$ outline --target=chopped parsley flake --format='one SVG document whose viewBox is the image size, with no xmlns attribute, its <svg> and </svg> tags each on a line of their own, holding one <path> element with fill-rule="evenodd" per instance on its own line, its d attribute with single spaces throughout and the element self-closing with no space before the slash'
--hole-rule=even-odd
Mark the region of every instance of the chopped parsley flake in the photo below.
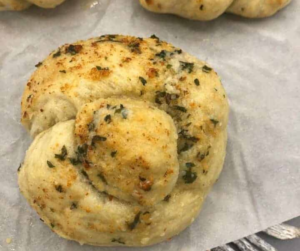
<svg viewBox="0 0 300 251">
<path fill-rule="evenodd" d="M 144 86 L 148 83 L 147 82 L 144 78 L 140 76 L 139 79 L 143 86 Z"/>
<path fill-rule="evenodd" d="M 163 200 L 166 202 L 170 202 L 169 201 L 171 197 L 171 195 L 167 195 Z"/>
<path fill-rule="evenodd" d="M 106 115 L 104 119 L 107 124 L 110 124 L 112 120 L 112 119 L 110 114 Z"/>
<path fill-rule="evenodd" d="M 183 178 L 183 179 L 186 184 L 190 184 L 194 182 L 197 178 L 197 173 L 192 171 L 192 169 L 190 166 L 187 171 L 186 169 L 185 175 L 184 173 Z"/>
<path fill-rule="evenodd" d="M 192 63 L 180 61 L 182 71 L 183 70 L 187 70 L 189 72 L 187 73 L 191 73 L 192 72 L 194 67 L 194 63 Z"/>
<path fill-rule="evenodd" d="M 187 111 L 187 109 L 185 107 L 176 105 L 177 106 L 173 106 L 173 108 L 181 112 L 182 112 L 186 113 Z"/>
<path fill-rule="evenodd" d="M 77 209 L 77 203 L 75 202 L 73 202 L 70 207 L 71 210 Z"/>
<path fill-rule="evenodd" d="M 99 173 L 97 176 L 105 183 L 107 184 L 107 181 L 105 177 L 102 173 Z"/>
<path fill-rule="evenodd" d="M 127 46 L 132 50 L 130 51 L 136 53 L 140 54 L 141 52 L 140 47 L 140 43 L 138 42 L 132 42 Z"/>
<path fill-rule="evenodd" d="M 109 68 L 107 67 L 96 66 L 97 70 L 102 71 L 109 71 Z"/>
<path fill-rule="evenodd" d="M 152 34 L 150 38 L 160 40 L 159 37 L 157 37 L 154 33 L 153 36 Z"/>
<path fill-rule="evenodd" d="M 213 69 L 205 65 L 202 67 L 202 71 L 206 73 L 210 73 L 212 70 Z"/>
<path fill-rule="evenodd" d="M 87 171 L 82 170 L 81 173 L 84 177 L 88 179 L 89 177 L 87 173 L 85 172 Z"/>
<path fill-rule="evenodd" d="M 179 150 L 179 153 L 187 151 L 193 147 L 194 145 L 195 144 L 191 144 L 185 143 L 183 147 Z"/>
<path fill-rule="evenodd" d="M 63 187 L 60 185 L 56 185 L 55 188 L 59 193 L 62 193 L 63 191 Z"/>
<path fill-rule="evenodd" d="M 49 168 L 54 168 L 55 166 L 49 161 L 47 161 L 47 164 Z"/>
<path fill-rule="evenodd" d="M 125 244 L 125 240 L 124 242 L 121 238 L 115 239 L 117 238 L 113 238 L 111 242 L 116 242 L 122 244 L 126 245 Z"/>
<path fill-rule="evenodd" d="M 76 166 L 77 165 L 81 163 L 81 161 L 77 158 L 69 158 L 70 161 L 72 165 Z"/>
<path fill-rule="evenodd" d="M 66 157 L 68 153 L 66 148 L 65 145 L 64 145 L 61 150 L 61 153 L 59 154 L 55 154 L 55 158 L 62 160 L 62 161 L 65 160 Z"/>
<path fill-rule="evenodd" d="M 81 51 L 83 47 L 81 46 L 83 45 L 69 45 L 66 49 L 66 53 L 68 53 L 72 55 L 75 55 Z"/>
<path fill-rule="evenodd" d="M 123 119 L 127 119 L 128 115 L 128 111 L 125 107 L 123 110 L 122 108 L 121 114 Z"/>
<path fill-rule="evenodd" d="M 195 164 L 191 162 L 188 162 L 187 164 L 186 162 L 186 166 L 187 168 L 191 168 L 195 166 Z"/>
<path fill-rule="evenodd" d="M 41 66 L 41 65 L 44 63 L 40 62 L 34 66 L 37 67 L 37 68 Z"/>
<path fill-rule="evenodd" d="M 92 145 L 93 145 L 97 142 L 99 141 L 103 142 L 107 140 L 107 138 L 99 135 L 95 135 L 92 139 Z"/>
<path fill-rule="evenodd" d="M 128 226 L 130 230 L 134 230 L 132 229 L 136 228 L 137 224 L 139 223 L 140 219 L 141 212 L 139 212 L 135 217 L 133 221 L 130 223 L 128 223 Z"/>
<path fill-rule="evenodd" d="M 219 121 L 214 119 L 210 119 L 210 120 L 213 124 L 215 128 L 219 122 Z"/>
<path fill-rule="evenodd" d="M 88 129 L 89 131 L 93 131 L 95 128 L 95 124 L 92 122 L 88 124 Z"/>
<path fill-rule="evenodd" d="M 167 54 L 166 53 L 167 51 L 166 50 L 162 50 L 162 51 L 154 55 L 161 58 L 162 58 L 164 61 Z"/>
<path fill-rule="evenodd" d="M 61 56 L 61 52 L 60 49 L 55 53 L 53 54 L 53 58 L 55 58 Z"/>
<path fill-rule="evenodd" d="M 200 151 L 197 155 L 197 159 L 201 162 L 206 156 L 206 153 L 202 153 Z"/>
</svg>

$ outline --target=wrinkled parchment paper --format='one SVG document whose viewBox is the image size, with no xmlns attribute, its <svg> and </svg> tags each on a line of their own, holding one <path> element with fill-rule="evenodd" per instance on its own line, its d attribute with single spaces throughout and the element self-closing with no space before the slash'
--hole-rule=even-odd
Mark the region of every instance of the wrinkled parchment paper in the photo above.
<svg viewBox="0 0 300 251">
<path fill-rule="evenodd" d="M 65 43 L 109 33 L 129 34 L 142 37 L 154 34 L 178 46 L 201 59 L 205 60 L 214 67 L 221 77 L 229 98 L 231 107 L 228 148 L 224 171 L 209 195 L 199 217 L 192 226 L 168 242 L 144 249 L 154 251 L 202 251 L 239 238 L 300 215 L 300 15 L 300 1 L 294 0 L 290 6 L 273 17 L 262 20 L 249 20 L 231 15 L 225 15 L 214 21 L 206 23 L 191 21 L 169 15 L 161 15 L 150 13 L 140 7 L 137 0 L 100 0 L 90 8 L 92 2 L 83 0 L 70 0 L 53 10 L 43 10 L 35 7 L 23 12 L 10 12 L 0 13 L 0 156 L 0 250 L 45 251 L 129 250 L 129 248 L 100 248 L 80 245 L 60 238 L 44 225 L 19 193 L 17 182 L 17 169 L 31 140 L 20 124 L 20 98 L 27 79 L 34 70 L 34 65 L 45 58 L 53 50 Z M 13 239 L 10 244 L 5 243 L 7 238 Z"/>
</svg>

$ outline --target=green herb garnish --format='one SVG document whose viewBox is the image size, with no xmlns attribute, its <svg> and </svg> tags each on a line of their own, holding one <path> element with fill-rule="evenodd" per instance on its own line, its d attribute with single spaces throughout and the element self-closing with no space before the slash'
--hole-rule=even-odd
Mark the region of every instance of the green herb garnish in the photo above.
<svg viewBox="0 0 300 251">
<path fill-rule="evenodd" d="M 70 161 L 72 165 L 76 166 L 77 165 L 81 163 L 83 163 L 77 158 L 69 158 Z"/>
<path fill-rule="evenodd" d="M 76 55 L 78 53 L 82 50 L 82 45 L 69 45 L 66 49 L 66 53 L 68 53 L 72 55 Z"/>
<path fill-rule="evenodd" d="M 81 170 L 81 174 L 86 178 L 89 179 L 89 177 L 85 170 Z"/>
<path fill-rule="evenodd" d="M 183 179 L 185 183 L 190 184 L 194 182 L 197 178 L 197 174 L 196 172 L 192 172 L 192 168 L 190 168 L 192 167 L 188 168 L 183 176 Z"/>
<path fill-rule="evenodd" d="M 63 187 L 60 185 L 56 185 L 55 188 L 59 193 L 62 193 L 63 191 Z"/>
<path fill-rule="evenodd" d="M 40 62 L 34 66 L 37 67 L 37 68 L 41 66 L 41 65 L 44 63 Z"/>
<path fill-rule="evenodd" d="M 112 153 L 111 151 L 111 157 L 115 157 L 117 153 L 117 151 L 113 151 Z"/>
<path fill-rule="evenodd" d="M 152 34 L 150 38 L 160 40 L 159 37 L 157 37 L 154 33 L 153 36 Z"/>
<path fill-rule="evenodd" d="M 219 122 L 219 121 L 214 119 L 210 119 L 210 120 L 213 124 L 215 128 Z"/>
<path fill-rule="evenodd" d="M 105 177 L 102 173 L 99 173 L 97 176 L 105 183 L 107 184 L 107 181 Z"/>
<path fill-rule="evenodd" d="M 201 162 L 206 156 L 206 153 L 203 153 L 203 155 L 200 151 L 197 155 L 197 159 Z"/>
<path fill-rule="evenodd" d="M 200 85 L 200 83 L 199 79 L 196 78 L 194 81 L 195 85 L 198 86 Z"/>
<path fill-rule="evenodd" d="M 116 242 L 122 244 L 126 245 L 125 244 L 125 243 L 121 238 L 115 239 L 117 238 L 113 238 L 111 242 Z"/>
<path fill-rule="evenodd" d="M 102 71 L 100 70 L 107 71 L 110 69 L 107 67 L 96 66 L 97 70 Z"/>
<path fill-rule="evenodd" d="M 55 58 L 61 56 L 61 52 L 60 49 L 55 53 L 53 54 L 53 58 Z"/>
<path fill-rule="evenodd" d="M 194 145 L 195 144 L 191 144 L 185 143 L 183 147 L 179 150 L 179 153 L 187 151 L 193 147 Z"/>
<path fill-rule="evenodd" d="M 164 61 L 167 54 L 166 53 L 167 51 L 166 50 L 162 50 L 162 51 L 154 55 L 161 58 L 162 58 Z"/>
<path fill-rule="evenodd" d="M 89 131 L 93 131 L 95 128 L 95 124 L 93 122 L 92 120 L 92 122 L 88 124 L 88 129 Z"/>
<path fill-rule="evenodd" d="M 61 150 L 61 153 L 59 154 L 55 154 L 55 158 L 62 160 L 62 161 L 65 160 L 66 157 L 68 153 L 67 154 L 67 150 L 65 146 L 66 145 L 64 145 Z"/>
<path fill-rule="evenodd" d="M 173 106 L 173 108 L 181 112 L 182 112 L 186 113 L 187 111 L 187 109 L 185 107 L 176 105 L 177 106 Z"/>
<path fill-rule="evenodd" d="M 107 115 L 106 115 L 104 119 L 107 124 L 111 123 L 112 119 L 110 114 L 109 114 Z"/>
<path fill-rule="evenodd" d="M 189 72 L 187 73 L 191 73 L 192 72 L 194 67 L 194 63 L 192 63 L 180 61 L 181 66 L 182 70 L 186 70 Z"/>
<path fill-rule="evenodd" d="M 136 228 L 137 224 L 139 223 L 140 219 L 141 212 L 139 212 L 135 217 L 133 221 L 134 222 L 128 223 L 128 226 L 131 231 L 132 230 L 135 228 Z"/>
<path fill-rule="evenodd" d="M 195 164 L 191 162 L 188 162 L 187 164 L 186 162 L 186 166 L 187 168 L 191 168 L 195 166 Z"/>
<path fill-rule="evenodd" d="M 202 67 L 202 71 L 206 73 L 210 73 L 212 70 L 213 69 L 205 65 Z"/>
<path fill-rule="evenodd" d="M 180 136 L 180 137 L 193 142 L 197 142 L 199 139 L 196 137 L 192 136 L 188 134 L 188 130 L 182 129 L 184 130 L 182 130 L 178 133 Z"/>
<path fill-rule="evenodd" d="M 158 104 L 162 104 L 161 99 L 162 97 L 163 99 L 166 95 L 166 92 L 156 91 L 155 100 L 156 103 Z"/>
<path fill-rule="evenodd" d="M 75 202 L 73 202 L 70 207 L 71 210 L 77 209 L 77 203 Z"/>
<path fill-rule="evenodd" d="M 138 42 L 132 42 L 127 46 L 132 50 L 130 51 L 136 53 L 140 54 L 141 52 L 140 47 L 140 43 Z"/>
<path fill-rule="evenodd" d="M 128 111 L 125 107 L 121 112 L 122 117 L 123 119 L 127 119 L 128 115 Z"/>
<path fill-rule="evenodd" d="M 49 161 L 47 161 L 47 164 L 49 168 L 54 168 L 55 166 Z"/>
<path fill-rule="evenodd" d="M 144 78 L 140 76 L 139 79 L 141 82 L 144 87 L 147 83 L 147 82 Z"/>
<path fill-rule="evenodd" d="M 99 141 L 103 142 L 107 140 L 107 138 L 99 135 L 95 135 L 92 139 L 92 145 L 93 145 L 97 142 Z"/>
<path fill-rule="evenodd" d="M 171 197 L 171 195 L 167 195 L 163 200 L 166 202 L 170 202 L 169 201 Z"/>
</svg>

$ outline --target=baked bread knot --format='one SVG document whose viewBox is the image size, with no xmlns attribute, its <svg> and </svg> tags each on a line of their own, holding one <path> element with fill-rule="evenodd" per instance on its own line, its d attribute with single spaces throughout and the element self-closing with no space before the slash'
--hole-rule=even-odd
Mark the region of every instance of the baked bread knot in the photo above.
<svg viewBox="0 0 300 251">
<path fill-rule="evenodd" d="M 20 11 L 26 9 L 33 4 L 38 6 L 42 8 L 54 8 L 64 2 L 66 0 L 0 0 L 0 11 L 11 10 L 16 11 Z"/>
<path fill-rule="evenodd" d="M 146 39 L 119 35 L 105 35 L 100 37 L 65 45 L 54 51 L 43 61 L 36 65 L 37 69 L 28 82 L 22 98 L 22 123 L 35 138 L 27 153 L 23 164 L 19 170 L 19 181 L 20 191 L 46 224 L 55 232 L 65 238 L 92 245 L 107 246 L 119 245 L 134 246 L 142 246 L 151 245 L 168 239 L 180 232 L 193 222 L 200 210 L 208 192 L 218 177 L 224 161 L 227 135 L 228 104 L 225 92 L 218 76 L 212 68 L 205 63 L 154 36 Z"/>
<path fill-rule="evenodd" d="M 168 13 L 178 15 L 189 19 L 200 20 L 206 21 L 214 19 L 218 17 L 222 14 L 226 12 L 232 13 L 238 15 L 249 18 L 262 18 L 271 16 L 287 5 L 292 1 L 290 0 L 140 0 L 141 5 L 147 9 L 154 12 L 161 13 Z"/>
</svg>

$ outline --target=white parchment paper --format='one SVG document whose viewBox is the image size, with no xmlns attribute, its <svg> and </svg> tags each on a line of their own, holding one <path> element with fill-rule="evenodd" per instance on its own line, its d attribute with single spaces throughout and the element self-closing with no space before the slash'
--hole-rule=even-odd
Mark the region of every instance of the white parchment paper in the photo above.
<svg viewBox="0 0 300 251">
<path fill-rule="evenodd" d="M 129 34 L 142 37 L 154 34 L 170 42 L 201 59 L 208 61 L 220 75 L 230 100 L 231 110 L 229 126 L 229 137 L 227 155 L 223 173 L 206 200 L 204 207 L 199 217 L 192 226 L 171 241 L 143 249 L 150 251 L 201 251 L 240 238 L 289 219 L 300 215 L 300 16 L 300 1 L 294 0 L 290 6 L 273 17 L 262 20 L 249 20 L 231 15 L 225 15 L 214 21 L 205 23 L 187 20 L 169 15 L 159 15 L 148 12 L 140 7 L 137 0 L 101 0 L 92 8 L 87 8 L 90 2 L 82 0 L 70 0 L 53 10 L 43 10 L 35 7 L 23 12 L 10 12 L 0 13 L 0 182 L 0 250 L 45 251 L 129 250 L 129 248 L 100 248 L 80 245 L 60 238 L 44 225 L 19 193 L 17 182 L 17 169 L 31 140 L 20 124 L 20 98 L 27 80 L 34 69 L 34 65 L 45 58 L 52 50 L 65 43 L 109 33 Z M 12 242 L 8 245 L 5 238 L 12 238 Z"/>
</svg>

